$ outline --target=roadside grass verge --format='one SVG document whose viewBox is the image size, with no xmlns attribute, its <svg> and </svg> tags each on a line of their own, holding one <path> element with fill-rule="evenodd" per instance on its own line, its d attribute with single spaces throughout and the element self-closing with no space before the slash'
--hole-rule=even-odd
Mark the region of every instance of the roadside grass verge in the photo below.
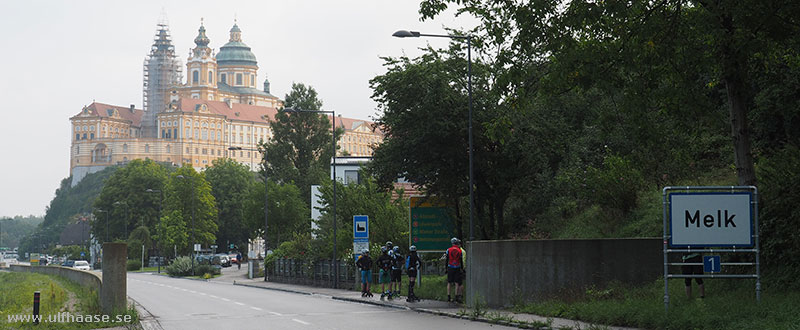
<svg viewBox="0 0 800 330">
<path fill-rule="evenodd" d="M 518 305 L 514 308 L 515 312 L 529 313 L 545 316 L 579 320 L 592 323 L 653 329 L 800 329 L 800 292 L 793 290 L 785 290 L 779 286 L 767 287 L 762 291 L 761 302 L 757 303 L 755 297 L 755 280 L 714 279 L 705 281 L 706 296 L 703 300 L 697 297 L 697 284 L 693 283 L 693 298 L 687 298 L 684 289 L 683 280 L 671 280 L 669 284 L 670 300 L 669 312 L 665 313 L 663 299 L 665 282 L 661 279 L 639 287 L 633 287 L 620 284 L 612 284 L 603 290 L 589 289 L 581 297 L 522 304 Z M 762 278 L 762 285 L 769 283 Z"/>
<path fill-rule="evenodd" d="M 60 323 L 46 322 L 48 315 L 56 316 L 58 312 L 69 312 L 72 316 L 83 315 L 101 315 L 97 290 L 84 287 L 61 277 L 32 273 L 0 272 L 0 316 L 0 329 L 92 329 L 126 325 L 121 323 L 103 322 L 82 323 L 74 322 L 66 322 Z M 34 291 L 40 291 L 40 315 L 42 315 L 42 322 L 38 325 L 20 322 L 9 323 L 8 315 L 32 315 L 33 295 Z M 133 307 L 120 314 L 128 315 L 131 322 L 126 324 L 138 324 L 138 315 Z M 110 316 L 112 320 L 116 317 Z"/>
<path fill-rule="evenodd" d="M 414 288 L 415 295 L 422 299 L 446 301 L 447 299 L 447 294 L 446 290 L 447 286 L 445 275 L 423 275 L 421 285 L 417 284 Z M 407 297 L 409 283 L 407 275 L 403 275 L 401 280 L 402 288 L 400 293 L 402 297 Z M 381 294 L 381 285 L 376 282 L 372 282 L 369 290 L 374 294 Z M 451 295 L 455 297 L 455 289 L 453 286 Z M 356 290 L 360 292 L 360 283 Z M 462 295 L 465 289 L 462 286 Z M 386 287 L 388 290 L 388 283 Z"/>
</svg>

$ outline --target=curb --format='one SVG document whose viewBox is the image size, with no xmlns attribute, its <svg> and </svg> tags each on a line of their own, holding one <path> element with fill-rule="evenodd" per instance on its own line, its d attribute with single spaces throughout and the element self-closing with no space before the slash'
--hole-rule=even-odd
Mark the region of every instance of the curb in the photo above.
<svg viewBox="0 0 800 330">
<path fill-rule="evenodd" d="M 163 328 L 156 317 L 150 313 L 147 309 L 132 298 L 128 296 L 128 300 L 132 303 L 139 314 L 139 325 L 141 329 L 148 330 L 163 330 Z"/>
<path fill-rule="evenodd" d="M 248 284 L 246 284 L 238 283 L 234 280 L 233 285 L 249 287 L 262 289 L 269 290 L 285 292 L 306 295 L 316 295 L 313 293 L 306 292 L 288 289 L 278 288 L 274 288 Z"/>
<path fill-rule="evenodd" d="M 340 297 L 332 296 L 332 299 L 337 300 L 344 301 L 353 302 L 372 305 L 392 308 L 406 310 L 413 310 L 413 308 L 402 306 L 391 304 L 381 302 L 366 300 L 344 297 Z"/>
</svg>

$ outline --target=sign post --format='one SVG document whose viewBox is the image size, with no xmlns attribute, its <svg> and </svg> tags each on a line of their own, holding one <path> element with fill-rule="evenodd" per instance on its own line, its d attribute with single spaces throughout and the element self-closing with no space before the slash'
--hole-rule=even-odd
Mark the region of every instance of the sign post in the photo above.
<svg viewBox="0 0 800 330">
<path fill-rule="evenodd" d="M 673 278 L 756 278 L 756 300 L 760 302 L 760 293 L 761 289 L 758 224 L 758 203 L 757 188 L 753 186 L 687 186 L 685 187 L 664 187 L 663 192 L 663 262 L 665 287 L 664 298 L 665 312 L 669 307 L 668 279 Z M 696 263 L 670 262 L 669 254 L 695 254 L 698 253 L 727 253 L 734 254 L 753 253 L 755 262 L 724 262 L 720 255 L 703 256 L 703 264 L 704 274 L 670 274 L 670 266 L 701 265 Z M 722 266 L 754 266 L 754 272 L 749 274 L 740 272 L 722 273 Z"/>
</svg>

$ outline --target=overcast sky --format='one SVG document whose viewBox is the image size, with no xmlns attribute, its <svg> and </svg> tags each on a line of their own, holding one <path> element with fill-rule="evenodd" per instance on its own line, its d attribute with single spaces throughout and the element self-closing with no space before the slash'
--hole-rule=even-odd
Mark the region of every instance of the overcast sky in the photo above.
<svg viewBox="0 0 800 330">
<path fill-rule="evenodd" d="M 398 29 L 416 30 L 429 33 L 443 33 L 443 27 L 472 27 L 475 20 L 464 17 L 455 18 L 453 10 L 433 21 L 419 22 L 418 0 L 223 1 L 0 1 L 0 63 L 3 74 L 0 84 L 3 98 L 0 144 L 2 164 L 0 170 L 0 216 L 43 215 L 61 180 L 69 176 L 70 118 L 93 101 L 122 106 L 133 104 L 140 110 L 142 103 L 142 76 L 143 62 L 150 49 L 162 11 L 166 14 L 176 51 L 184 66 L 202 17 L 213 49 L 217 50 L 229 40 L 229 31 L 236 17 L 244 41 L 257 57 L 259 87 L 267 75 L 271 83 L 271 94 L 283 98 L 294 81 L 315 87 L 327 110 L 334 110 L 346 117 L 368 119 L 376 115 L 376 105 L 372 100 L 368 80 L 384 72 L 380 56 L 419 55 L 418 48 L 430 44 L 435 47 L 445 47 L 448 39 L 400 39 L 390 37 Z"/>
</svg>

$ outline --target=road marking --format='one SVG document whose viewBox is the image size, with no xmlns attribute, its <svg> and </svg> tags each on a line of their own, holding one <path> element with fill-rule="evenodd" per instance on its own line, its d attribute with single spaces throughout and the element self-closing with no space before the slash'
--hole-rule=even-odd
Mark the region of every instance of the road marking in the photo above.
<svg viewBox="0 0 800 330">
<path fill-rule="evenodd" d="M 242 306 L 246 305 L 245 304 L 240 302 L 233 302 L 236 304 Z"/>
<path fill-rule="evenodd" d="M 197 292 L 193 290 L 189 290 L 190 293 L 196 294 Z"/>
<path fill-rule="evenodd" d="M 262 311 L 262 309 L 257 307 L 251 306 L 249 307 L 254 310 Z"/>
<path fill-rule="evenodd" d="M 226 298 L 221 298 L 221 300 L 228 302 L 232 301 L 231 300 Z"/>
<path fill-rule="evenodd" d="M 201 292 L 197 293 L 204 296 L 206 296 L 206 293 Z"/>
<path fill-rule="evenodd" d="M 282 314 L 275 312 L 268 312 L 271 314 L 278 316 L 282 316 Z"/>
<path fill-rule="evenodd" d="M 209 295 L 209 297 L 216 299 L 220 298 L 214 295 Z"/>
<path fill-rule="evenodd" d="M 306 325 L 310 325 L 310 323 L 297 319 L 292 319 L 293 321 Z"/>
</svg>

